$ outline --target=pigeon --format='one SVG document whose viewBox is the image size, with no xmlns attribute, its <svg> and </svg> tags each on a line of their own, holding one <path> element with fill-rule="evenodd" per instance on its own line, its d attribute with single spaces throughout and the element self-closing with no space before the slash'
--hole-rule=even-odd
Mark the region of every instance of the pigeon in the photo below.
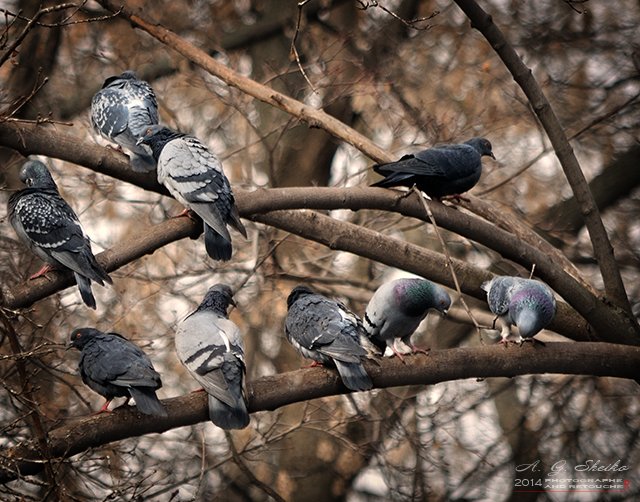
<svg viewBox="0 0 640 502">
<path fill-rule="evenodd" d="M 331 363 L 335 365 L 345 386 L 352 391 L 362 391 L 371 389 L 373 384 L 362 363 L 363 359 L 368 356 L 368 351 L 363 345 L 362 339 L 367 339 L 360 319 L 342 304 L 316 293 L 307 287 L 299 285 L 293 289 L 287 299 L 288 312 L 285 322 L 285 333 L 288 340 L 301 355 L 314 361 L 313 365 Z"/>
<path fill-rule="evenodd" d="M 477 137 L 461 144 L 446 144 L 403 156 L 400 160 L 391 163 L 374 165 L 373 168 L 375 172 L 386 177 L 370 186 L 377 187 L 395 187 L 402 186 L 410 188 L 414 185 L 420 190 L 432 198 L 440 199 L 447 196 L 456 196 L 469 190 L 476 185 L 480 178 L 482 169 L 481 156 L 489 156 L 495 159 L 491 144 L 487 139 Z"/>
<path fill-rule="evenodd" d="M 156 390 L 162 387 L 160 376 L 155 370 L 148 356 L 136 345 L 117 333 L 105 333 L 93 328 L 78 328 L 71 333 L 70 346 L 81 351 L 79 369 L 82 380 L 86 385 L 107 400 L 98 413 L 109 411 L 108 406 L 115 397 L 126 397 L 128 401 L 133 398 L 139 411 L 143 414 L 166 417 L 167 412 L 156 396 Z"/>
<path fill-rule="evenodd" d="M 417 278 L 403 278 L 384 283 L 376 291 L 370 300 L 366 308 L 363 324 L 369 338 L 380 350 L 390 349 L 391 355 L 395 354 L 402 360 L 402 355 L 421 351 L 409 342 L 412 335 L 427 315 L 429 309 L 436 309 L 445 315 L 451 304 L 451 299 L 448 293 L 440 286 L 428 280 Z"/>
<path fill-rule="evenodd" d="M 501 343 L 507 343 L 513 341 L 522 343 L 527 340 L 536 341 L 533 337 L 549 324 L 554 317 L 556 310 L 556 301 L 550 288 L 540 281 L 509 276 L 498 276 L 482 284 L 482 289 L 487 292 L 487 299 L 490 310 L 501 320 L 502 326 L 501 334 L 502 338 Z M 515 335 L 511 333 L 511 325 L 517 326 L 519 334 Z"/>
<path fill-rule="evenodd" d="M 91 289 L 91 280 L 103 286 L 106 283 L 112 284 L 112 280 L 96 260 L 92 252 L 89 239 L 84 233 L 76 214 L 58 192 L 58 188 L 47 168 L 43 163 L 35 160 L 29 160 L 23 166 L 20 173 L 20 179 L 28 187 L 11 195 L 8 202 L 8 214 L 9 220 L 19 238 L 39 257 L 47 263 L 42 269 L 29 278 L 34 279 L 45 274 L 54 266 L 70 269 L 73 273 L 84 303 L 92 309 L 96 309 L 96 302 Z"/>
<path fill-rule="evenodd" d="M 149 172 L 156 168 L 156 164 L 149 147 L 137 144 L 137 140 L 143 135 L 149 126 L 157 124 L 159 120 L 157 99 L 153 90 L 148 83 L 137 79 L 136 75 L 133 71 L 129 70 L 117 76 L 112 76 L 106 79 L 101 89 L 92 97 L 90 118 L 93 129 L 96 133 L 125 150 L 130 158 L 130 164 L 133 170 L 139 172 Z"/>
<path fill-rule="evenodd" d="M 138 142 L 150 146 L 157 163 L 157 172 L 158 182 L 164 185 L 177 200 L 204 220 L 204 233 L 205 247 L 208 254 L 212 259 L 227 261 L 232 257 L 231 238 L 227 228 L 227 223 L 247 238 L 246 230 L 241 222 L 229 182 L 224 173 L 221 162 L 211 151 L 195 137 L 175 131 L 163 126 L 151 126 Z"/>
<path fill-rule="evenodd" d="M 176 332 L 175 341 L 177 355 L 190 373 L 204 388 L 208 395 L 208 404 L 209 418 L 214 424 L 223 429 L 241 429 L 247 427 L 250 421 L 243 384 L 245 372 L 244 353 L 243 343 L 239 329 L 228 317 L 227 312 L 229 305 L 235 305 L 230 287 L 223 284 L 217 284 L 209 289 L 199 307 L 181 322 Z"/>
</svg>

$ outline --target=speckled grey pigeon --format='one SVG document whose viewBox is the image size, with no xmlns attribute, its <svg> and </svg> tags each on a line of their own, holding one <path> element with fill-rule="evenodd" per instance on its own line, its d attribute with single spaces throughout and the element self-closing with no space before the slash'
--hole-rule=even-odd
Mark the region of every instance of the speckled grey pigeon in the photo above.
<svg viewBox="0 0 640 502">
<path fill-rule="evenodd" d="M 531 339 L 551 322 L 556 312 L 556 302 L 553 294 L 549 287 L 540 281 L 509 276 L 498 276 L 482 284 L 482 289 L 487 292 L 487 299 L 490 310 L 501 320 L 502 326 L 501 334 L 503 343 L 510 341 L 522 341 Z M 511 325 L 517 325 L 519 335 L 511 334 Z"/>
<path fill-rule="evenodd" d="M 31 279 L 41 276 L 51 269 L 51 265 L 58 266 L 69 269 L 73 272 L 82 298 L 86 306 L 96 309 L 96 302 L 91 289 L 91 280 L 99 284 L 112 283 L 111 279 L 96 260 L 92 252 L 90 242 L 82 230 L 78 217 L 68 204 L 59 194 L 57 186 L 45 165 L 39 161 L 29 160 L 23 166 L 20 173 L 20 178 L 28 187 L 11 195 L 8 202 L 8 218 L 17 234 L 35 254 L 49 264 L 33 275 Z"/>
<path fill-rule="evenodd" d="M 230 287 L 223 284 L 218 284 L 210 288 L 198 308 L 180 323 L 175 338 L 176 350 L 179 358 L 191 374 L 203 387 L 208 394 L 209 417 L 214 424 L 223 429 L 243 429 L 250 423 L 244 390 L 244 378 L 245 370 L 243 341 L 238 327 L 228 318 L 227 311 L 230 304 L 235 305 Z"/>
<path fill-rule="evenodd" d="M 222 165 L 218 158 L 211 152 L 197 138 L 175 131 L 163 126 L 151 126 L 139 142 L 149 145 L 157 162 L 157 174 L 159 183 L 163 184 L 176 199 L 203 219 L 205 247 L 210 257 L 216 260 L 229 260 L 232 255 L 231 238 L 227 228 L 228 223 L 246 238 L 246 230 L 241 222 L 229 182 L 223 171 Z"/>
<path fill-rule="evenodd" d="M 287 298 L 288 312 L 285 322 L 285 333 L 288 340 L 300 354 L 321 364 L 335 364 L 345 386 L 352 391 L 362 391 L 371 389 L 373 384 L 362 363 L 363 359 L 368 356 L 368 351 L 362 346 L 362 338 L 366 338 L 360 319 L 339 302 L 327 298 L 304 286 L 296 286 Z"/>
<path fill-rule="evenodd" d="M 137 144 L 137 140 L 144 134 L 148 127 L 158 123 L 158 106 L 156 97 L 152 88 L 148 83 L 137 79 L 136 74 L 132 71 L 128 70 L 117 76 L 111 76 L 105 80 L 102 89 L 93 96 L 91 104 L 91 122 L 94 130 L 101 136 L 122 148 L 130 156 L 130 165 L 134 171 L 143 172 L 152 171 L 157 166 L 149 147 Z"/>
<path fill-rule="evenodd" d="M 402 355 L 419 351 L 410 341 L 412 335 L 426 316 L 430 309 L 436 309 L 445 315 L 451 304 L 451 299 L 448 293 L 440 286 L 426 279 L 414 278 L 403 278 L 384 283 L 376 291 L 368 303 L 363 321 L 364 327 L 370 339 L 380 350 L 390 352 L 389 356 L 395 354 L 402 360 Z"/>
<path fill-rule="evenodd" d="M 404 186 L 410 188 L 414 185 L 429 196 L 437 199 L 447 196 L 454 196 L 464 193 L 476 185 L 480 178 L 482 170 L 481 156 L 489 156 L 495 159 L 491 144 L 487 139 L 477 137 L 461 144 L 446 144 L 403 156 L 400 160 L 391 163 L 374 165 L 372 169 L 386 178 L 371 185 L 378 187 L 393 187 Z"/>
<path fill-rule="evenodd" d="M 155 370 L 149 358 L 139 347 L 117 333 L 105 333 L 93 328 L 80 328 L 72 331 L 69 345 L 81 351 L 79 366 L 82 381 L 93 390 L 104 397 L 106 401 L 99 412 L 109 411 L 108 406 L 115 397 L 127 397 L 127 403 L 132 396 L 138 409 L 143 414 L 159 416 L 167 416 L 167 412 L 158 399 L 155 391 L 162 386 L 160 376 Z"/>
</svg>

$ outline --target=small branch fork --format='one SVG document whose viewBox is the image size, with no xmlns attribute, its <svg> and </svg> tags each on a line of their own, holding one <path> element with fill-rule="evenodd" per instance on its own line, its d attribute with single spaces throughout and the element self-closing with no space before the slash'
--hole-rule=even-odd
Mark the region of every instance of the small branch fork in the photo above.
<svg viewBox="0 0 640 502">
<path fill-rule="evenodd" d="M 21 32 L 0 57 L 0 66 L 2 66 L 14 53 L 32 28 L 36 26 L 51 28 L 83 23 L 102 21 L 113 18 L 120 14 L 120 10 L 107 15 L 88 19 L 71 21 L 70 19 L 86 4 L 86 0 L 79 4 L 73 3 L 65 3 L 40 9 L 32 18 L 13 13 L 5 9 L 0 9 L 0 13 L 4 13 L 5 19 L 12 17 L 15 19 L 7 25 L 1 39 L 4 42 L 8 41 L 8 30 L 18 19 L 28 22 Z M 73 12 L 58 23 L 40 23 L 39 19 L 54 12 L 67 10 L 74 9 Z"/>
<path fill-rule="evenodd" d="M 425 23 L 440 14 L 438 10 L 434 11 L 431 15 L 410 20 L 406 20 L 375 0 L 356 0 L 360 10 L 367 10 L 371 8 L 378 8 L 380 9 L 403 24 L 408 28 L 420 31 L 424 31 L 430 29 L 432 25 L 428 24 L 423 26 L 419 26 L 420 23 Z"/>
</svg>

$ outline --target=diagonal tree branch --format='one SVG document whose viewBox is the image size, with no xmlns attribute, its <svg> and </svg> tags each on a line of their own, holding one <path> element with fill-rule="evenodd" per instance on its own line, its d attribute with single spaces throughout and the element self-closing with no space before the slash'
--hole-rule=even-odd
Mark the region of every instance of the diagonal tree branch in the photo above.
<svg viewBox="0 0 640 502">
<path fill-rule="evenodd" d="M 640 362 L 640 348 L 613 344 L 591 343 L 548 343 L 546 347 L 534 346 L 493 346 L 439 350 L 431 352 L 430 356 L 418 355 L 407 357 L 404 364 L 398 358 L 382 359 L 364 364 L 377 389 L 409 385 L 432 385 L 441 382 L 469 378 L 510 377 L 518 375 L 552 373 L 636 378 Z M 112 413 L 89 416 L 60 426 L 48 432 L 52 463 L 111 442 L 152 433 L 162 433 L 174 428 L 208 421 L 206 393 L 191 393 L 185 396 L 163 400 L 169 416 L 162 418 L 142 415 L 133 407 L 118 409 Z M 281 374 L 263 377 L 248 383 L 249 412 L 268 411 L 294 403 L 348 392 L 334 370 L 323 368 L 309 368 Z M 22 476 L 36 474 L 44 468 L 46 457 L 35 441 L 28 441 L 0 451 L 0 483 L 5 483 Z"/>
<path fill-rule="evenodd" d="M 533 109 L 549 138 L 567 178 L 586 224 L 592 243 L 596 259 L 599 265 L 608 298 L 618 306 L 630 313 L 631 308 L 609 239 L 598 209 L 578 161 L 563 129 L 554 111 L 530 70 L 524 63 L 501 31 L 493 22 L 491 17 L 473 0 L 455 0 L 470 20 L 472 27 L 480 31 L 501 59 L 527 97 Z"/>
<path fill-rule="evenodd" d="M 334 136 L 348 142 L 377 162 L 392 161 L 392 157 L 366 137 L 320 109 L 305 104 L 242 75 L 232 70 L 219 62 L 175 33 L 159 25 L 146 20 L 131 8 L 119 5 L 117 1 L 107 0 L 100 0 L 101 5 L 112 12 L 118 12 L 135 26 L 143 30 L 167 46 L 175 50 L 183 56 L 209 73 L 218 77 L 228 85 L 234 87 L 251 96 L 284 111 L 306 123 L 311 127 L 322 128 Z"/>
</svg>

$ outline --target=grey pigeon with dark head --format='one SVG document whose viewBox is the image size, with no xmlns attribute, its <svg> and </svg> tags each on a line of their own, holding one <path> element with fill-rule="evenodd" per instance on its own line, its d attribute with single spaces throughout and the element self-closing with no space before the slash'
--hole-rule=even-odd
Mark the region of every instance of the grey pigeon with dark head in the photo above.
<svg viewBox="0 0 640 502">
<path fill-rule="evenodd" d="M 54 266 L 70 269 L 73 273 L 83 300 L 86 305 L 95 309 L 96 302 L 91 289 L 91 280 L 99 284 L 112 283 L 111 279 L 96 260 L 92 252 L 89 239 L 84 233 L 76 214 L 58 192 L 58 188 L 46 166 L 38 161 L 32 160 L 26 162 L 21 169 L 20 178 L 28 187 L 11 195 L 8 202 L 8 217 L 19 238 L 40 258 L 49 264 L 31 277 L 32 279 L 43 275 Z"/>
<path fill-rule="evenodd" d="M 339 302 L 327 298 L 304 286 L 297 286 L 291 292 L 287 300 L 288 312 L 285 322 L 285 333 L 288 340 L 299 353 L 317 363 L 335 365 L 345 386 L 352 391 L 362 391 L 371 389 L 373 384 L 362 363 L 369 353 L 362 345 L 362 338 L 366 338 L 360 319 Z"/>
<path fill-rule="evenodd" d="M 128 70 L 117 76 L 113 76 L 106 79 L 101 90 L 93 96 L 91 104 L 91 122 L 94 130 L 101 136 L 122 148 L 130 156 L 130 165 L 134 171 L 143 172 L 152 171 L 157 165 L 148 146 L 137 144 L 138 139 L 143 136 L 149 126 L 157 124 L 159 120 L 157 99 L 153 90 L 147 82 L 138 79 L 133 71 Z"/>
<path fill-rule="evenodd" d="M 178 201 L 198 215 L 204 222 L 204 233 L 205 247 L 209 256 L 216 260 L 229 260 L 232 255 L 231 237 L 226 225 L 230 225 L 247 238 L 246 230 L 241 222 L 229 182 L 223 171 L 222 165 L 218 158 L 211 152 L 197 138 L 175 131 L 163 126 L 151 126 L 139 142 L 150 146 L 157 161 L 157 170 L 158 182 L 163 184 Z"/>
<path fill-rule="evenodd" d="M 420 351 L 410 341 L 412 335 L 426 316 L 430 309 L 436 309 L 445 315 L 451 304 L 451 299 L 448 293 L 440 286 L 426 279 L 414 278 L 403 278 L 384 283 L 376 291 L 368 303 L 363 322 L 364 327 L 370 339 L 380 350 L 390 352 L 403 359 L 402 355 Z"/>
<path fill-rule="evenodd" d="M 243 341 L 238 327 L 228 318 L 227 311 L 230 304 L 235 305 L 230 287 L 223 284 L 218 284 L 210 288 L 198 308 L 180 323 L 175 338 L 176 351 L 179 358 L 191 374 L 203 387 L 208 394 L 208 403 L 209 417 L 214 424 L 223 429 L 241 429 L 247 427 L 250 421 L 244 389 L 245 366 Z"/>
<path fill-rule="evenodd" d="M 138 346 L 116 333 L 105 333 L 93 328 L 82 328 L 72 331 L 69 345 L 81 351 L 79 366 L 82 381 L 93 390 L 104 397 L 106 401 L 100 412 L 108 411 L 108 406 L 115 397 L 133 398 L 139 411 L 144 414 L 158 416 L 167 416 L 167 412 L 156 396 L 156 390 L 162 387 L 160 376 L 155 370 L 149 358 Z"/>
<path fill-rule="evenodd" d="M 371 186 L 388 188 L 402 186 L 410 188 L 415 185 L 418 189 L 430 196 L 437 199 L 447 196 L 456 196 L 469 190 L 478 183 L 482 170 L 481 156 L 489 156 L 495 159 L 490 142 L 484 138 L 474 138 L 462 144 L 447 144 L 427 149 L 414 154 L 405 155 L 398 161 L 390 163 L 374 165 L 373 168 L 376 173 L 383 175 L 384 179 L 373 184 Z"/>
<path fill-rule="evenodd" d="M 510 276 L 498 276 L 482 284 L 482 289 L 487 292 L 487 299 L 490 310 L 497 315 L 502 324 L 501 334 L 503 343 L 510 341 L 521 341 L 531 339 L 553 320 L 556 310 L 556 301 L 550 288 L 540 281 Z M 511 334 L 511 325 L 518 326 L 518 335 Z"/>
</svg>

